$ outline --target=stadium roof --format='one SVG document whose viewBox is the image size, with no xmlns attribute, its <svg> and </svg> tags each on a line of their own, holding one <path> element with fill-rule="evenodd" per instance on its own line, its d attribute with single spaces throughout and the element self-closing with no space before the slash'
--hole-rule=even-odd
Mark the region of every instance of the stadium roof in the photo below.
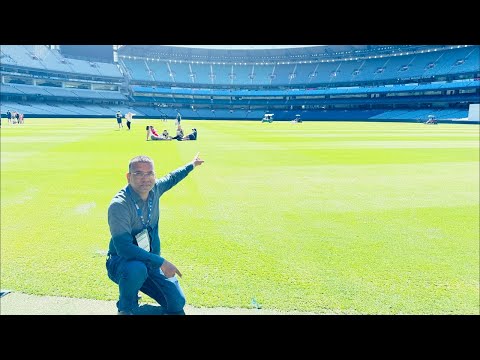
<svg viewBox="0 0 480 360">
<path fill-rule="evenodd" d="M 125 45 L 120 47 L 118 52 L 119 56 L 124 56 L 154 58 L 177 60 L 202 61 L 248 61 L 257 60 L 264 61 L 273 60 L 277 61 L 282 60 L 311 60 L 326 56 L 330 57 L 341 52 L 363 51 L 372 47 L 371 45 L 266 45 L 225 45 L 229 47 L 237 47 L 235 48 L 226 49 L 210 48 L 213 47 L 223 47 L 224 45 L 192 45 L 197 47 L 191 47 L 188 45 Z M 252 49 L 251 47 L 260 47 Z"/>
<path fill-rule="evenodd" d="M 167 59 L 171 61 L 194 61 L 217 62 L 265 62 L 292 61 L 296 62 L 303 61 L 317 61 L 327 59 L 353 58 L 358 57 L 385 54 L 405 53 L 407 51 L 417 51 L 424 48 L 432 47 L 434 45 L 122 45 L 117 52 L 120 57 L 136 57 L 150 59 Z M 447 45 L 436 45 L 440 48 Z M 230 47 L 220 49 L 218 47 Z"/>
</svg>

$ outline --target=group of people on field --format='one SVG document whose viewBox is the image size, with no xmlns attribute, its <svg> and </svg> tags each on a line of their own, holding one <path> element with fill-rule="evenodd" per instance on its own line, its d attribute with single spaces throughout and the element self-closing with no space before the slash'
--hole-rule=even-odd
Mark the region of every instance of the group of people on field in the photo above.
<svg viewBox="0 0 480 360">
<path fill-rule="evenodd" d="M 172 137 L 165 128 L 160 135 L 158 132 L 152 125 L 146 126 L 147 137 L 146 140 L 152 140 L 157 141 L 161 140 L 165 141 L 172 140 L 182 141 L 197 140 L 197 129 L 192 127 L 192 132 L 186 135 L 185 135 L 183 130 L 180 124 L 177 126 L 176 135 Z"/>
<path fill-rule="evenodd" d="M 181 126 L 181 115 L 178 111 L 175 121 L 176 128 L 176 136 L 171 136 L 166 129 L 160 134 L 154 127 L 150 125 L 146 126 L 146 130 L 147 134 L 146 140 L 169 140 L 186 141 L 197 140 L 197 129 L 193 127 L 191 133 L 185 135 L 183 130 Z M 127 121 L 126 123 L 129 131 L 131 129 L 131 125 L 132 119 L 135 114 L 129 111 L 125 116 Z M 121 112 L 117 110 L 116 117 L 119 129 L 123 128 L 122 120 L 123 116 Z"/>
<path fill-rule="evenodd" d="M 134 115 L 136 115 L 135 113 L 129 112 L 125 114 L 126 124 L 128 129 L 126 130 L 130 130 L 131 128 L 131 123 Z M 119 129 L 123 128 L 123 121 L 122 123 L 123 116 L 121 112 L 119 111 L 118 110 L 115 116 L 116 116 L 116 118 L 118 126 Z"/>
<path fill-rule="evenodd" d="M 131 130 L 131 125 L 133 118 L 134 115 L 136 115 L 135 113 L 129 112 L 125 114 L 126 123 L 128 130 Z M 118 126 L 119 129 L 123 128 L 123 115 L 120 110 L 118 111 L 117 111 L 115 116 Z M 178 111 L 177 113 L 175 123 L 176 126 L 180 126 L 181 120 L 181 115 Z M 167 119 L 166 115 L 162 115 L 162 121 L 167 121 Z M 8 112 L 7 115 L 8 117 Z"/>
<path fill-rule="evenodd" d="M 8 122 L 8 124 L 23 124 L 24 122 L 24 114 L 20 113 L 16 111 L 11 112 L 10 110 L 7 110 L 6 115 Z"/>
</svg>

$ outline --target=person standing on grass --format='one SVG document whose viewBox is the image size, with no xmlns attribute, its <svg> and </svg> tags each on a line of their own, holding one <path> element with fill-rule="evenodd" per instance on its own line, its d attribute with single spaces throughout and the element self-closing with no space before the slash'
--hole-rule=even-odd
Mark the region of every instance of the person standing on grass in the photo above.
<svg viewBox="0 0 480 360">
<path fill-rule="evenodd" d="M 184 315 L 184 307 L 186 300 L 176 277 L 182 275 L 178 268 L 172 263 L 161 257 L 159 229 L 159 219 L 160 215 L 159 202 L 161 196 L 167 191 L 184 179 L 195 167 L 204 163 L 198 152 L 192 161 L 160 178 L 156 178 L 153 160 L 147 156 L 137 156 L 130 160 L 127 175 L 128 185 L 121 189 L 113 198 L 108 209 L 108 222 L 111 235 L 106 263 L 107 274 L 109 278 L 119 286 L 119 298 L 117 305 L 119 315 L 133 315 L 138 314 L 138 292 L 140 291 L 157 301 L 163 308 L 165 314 L 175 314 Z"/>
<path fill-rule="evenodd" d="M 119 129 L 122 128 L 123 128 L 122 119 L 122 115 L 120 111 L 117 111 L 116 115 L 116 119 L 118 124 Z"/>
<path fill-rule="evenodd" d="M 179 127 L 181 125 L 181 121 L 182 117 L 179 111 L 177 110 L 176 120 L 175 121 L 175 125 Z"/>
<path fill-rule="evenodd" d="M 126 124 L 129 131 L 131 128 L 131 122 L 134 115 L 137 115 L 131 112 L 128 112 L 125 116 L 126 120 Z"/>
</svg>

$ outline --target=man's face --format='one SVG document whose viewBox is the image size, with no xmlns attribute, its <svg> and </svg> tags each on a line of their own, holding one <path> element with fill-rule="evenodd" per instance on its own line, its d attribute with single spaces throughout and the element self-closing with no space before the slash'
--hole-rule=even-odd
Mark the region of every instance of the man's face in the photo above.
<svg viewBox="0 0 480 360">
<path fill-rule="evenodd" d="M 144 163 L 140 162 L 133 165 L 131 172 L 127 173 L 128 182 L 137 193 L 141 195 L 147 195 L 148 193 L 153 187 L 155 183 L 155 177 L 154 168 L 151 163 Z"/>
</svg>

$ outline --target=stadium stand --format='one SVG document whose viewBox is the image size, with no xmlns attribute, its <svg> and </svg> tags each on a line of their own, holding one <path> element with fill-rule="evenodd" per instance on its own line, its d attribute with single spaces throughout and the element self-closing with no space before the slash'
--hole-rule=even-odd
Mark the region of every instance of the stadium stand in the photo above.
<svg viewBox="0 0 480 360">
<path fill-rule="evenodd" d="M 371 121 L 420 121 L 433 113 L 440 122 L 468 120 L 469 105 L 480 103 L 480 46 L 465 45 L 342 45 L 270 50 L 221 50 L 189 49 L 162 45 L 154 46 L 128 45 L 119 47 L 117 63 L 82 60 L 65 57 L 57 48 L 45 45 L 6 45 L 1 47 L 1 71 L 2 77 L 0 102 L 2 117 L 8 109 L 20 111 L 29 117 L 41 116 L 62 117 L 111 117 L 117 110 L 136 113 L 137 117 L 160 118 L 174 118 L 178 109 L 184 119 L 209 119 L 260 120 L 265 112 L 275 113 L 275 121 L 291 121 L 299 113 L 304 121 L 348 120 Z"/>
</svg>

